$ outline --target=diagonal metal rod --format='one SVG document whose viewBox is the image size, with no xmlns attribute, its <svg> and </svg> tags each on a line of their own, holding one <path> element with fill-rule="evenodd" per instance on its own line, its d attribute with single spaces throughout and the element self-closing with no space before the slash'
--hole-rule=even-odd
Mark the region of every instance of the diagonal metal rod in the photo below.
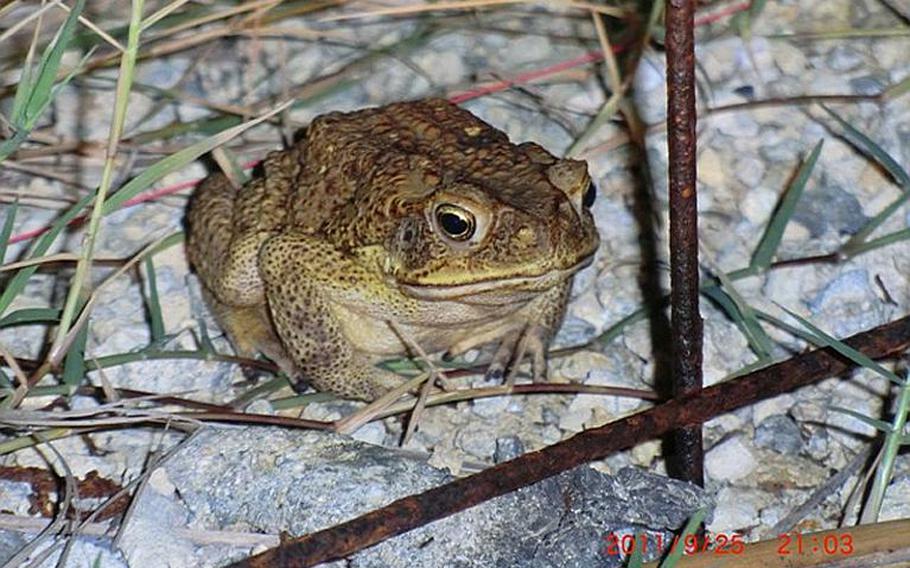
<svg viewBox="0 0 910 568">
<path fill-rule="evenodd" d="M 492 467 L 481 472 L 396 501 L 343 523 L 294 539 L 283 542 L 280 546 L 232 564 L 232 568 L 262 568 L 274 566 L 305 567 L 344 557 L 390 538 L 591 461 L 603 459 L 617 451 L 633 447 L 641 442 L 663 436 L 676 427 L 698 425 L 714 417 L 847 371 L 855 365 L 827 347 L 799 355 L 790 359 L 676 399 L 596 428 L 584 431 L 567 440 Z M 910 316 L 845 339 L 848 345 L 874 359 L 900 354 L 910 347 Z"/>
<path fill-rule="evenodd" d="M 675 397 L 693 394 L 702 389 L 702 357 L 703 327 L 699 309 L 699 284 L 696 175 L 696 124 L 694 30 L 694 0 L 670 0 L 667 5 L 666 22 L 666 55 L 667 63 L 669 186 L 671 305 L 673 393 Z M 668 441 L 667 467 L 671 475 L 703 486 L 703 454 L 701 425 L 694 425 L 671 432 Z"/>
</svg>

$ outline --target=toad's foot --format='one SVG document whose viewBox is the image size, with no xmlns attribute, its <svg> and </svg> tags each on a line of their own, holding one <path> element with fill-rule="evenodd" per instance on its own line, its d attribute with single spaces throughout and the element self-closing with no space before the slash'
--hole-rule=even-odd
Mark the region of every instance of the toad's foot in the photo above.
<svg viewBox="0 0 910 568">
<path fill-rule="evenodd" d="M 512 333 L 503 339 L 496 351 L 485 375 L 488 380 L 501 380 L 505 375 L 506 385 L 513 385 L 520 364 L 527 355 L 530 359 L 533 383 L 547 382 L 547 348 L 553 331 L 545 326 L 530 324 L 524 328 Z"/>
<path fill-rule="evenodd" d="M 505 377 L 507 385 L 513 384 L 518 368 L 526 357 L 530 358 L 532 378 L 535 383 L 545 382 L 547 378 L 547 352 L 549 344 L 563 318 L 565 302 L 571 284 L 569 280 L 549 290 L 518 311 L 502 324 L 459 341 L 446 352 L 445 357 L 451 357 L 483 344 L 499 340 L 499 345 L 485 375 L 489 380 L 499 380 Z"/>
</svg>

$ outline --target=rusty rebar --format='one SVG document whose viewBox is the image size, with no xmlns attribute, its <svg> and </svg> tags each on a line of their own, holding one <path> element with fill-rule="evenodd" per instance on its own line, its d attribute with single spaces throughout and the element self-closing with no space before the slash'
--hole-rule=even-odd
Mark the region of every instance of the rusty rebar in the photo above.
<svg viewBox="0 0 910 568">
<path fill-rule="evenodd" d="M 853 363 L 829 348 L 812 351 L 742 376 L 678 398 L 600 427 L 582 432 L 567 440 L 416 495 L 405 497 L 380 508 L 335 526 L 285 542 L 279 546 L 237 563 L 232 566 L 256 568 L 270 566 L 304 567 L 344 557 L 382 541 L 589 462 L 606 458 L 613 453 L 662 436 L 678 427 L 699 425 L 714 417 L 844 372 L 853 367 Z M 897 355 L 910 347 L 910 316 L 845 339 L 848 345 L 875 359 Z"/>
<path fill-rule="evenodd" d="M 696 122 L 694 32 L 694 0 L 670 0 L 667 5 L 666 20 L 666 48 L 668 105 L 667 125 L 669 165 L 669 190 L 672 356 L 673 396 L 680 397 L 698 392 L 702 387 L 702 357 L 703 327 L 699 309 L 699 282 L 696 173 Z M 681 479 L 703 486 L 703 454 L 701 424 L 672 431 L 668 438 L 667 466 L 670 473 Z"/>
</svg>

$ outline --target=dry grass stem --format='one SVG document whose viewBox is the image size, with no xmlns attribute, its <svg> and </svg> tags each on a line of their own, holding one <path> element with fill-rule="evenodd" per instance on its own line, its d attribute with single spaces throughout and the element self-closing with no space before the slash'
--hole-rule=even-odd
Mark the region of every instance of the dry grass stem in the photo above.
<svg viewBox="0 0 910 568">
<path fill-rule="evenodd" d="M 279 535 L 233 531 L 220 531 L 171 527 L 176 539 L 184 539 L 202 545 L 229 545 L 241 547 L 269 547 L 276 546 L 279 542 Z M 46 528 L 51 521 L 41 518 L 22 516 L 0 512 L 0 529 L 10 531 L 33 534 Z M 81 535 L 96 537 L 105 537 L 110 534 L 111 522 L 93 523 L 84 523 L 78 528 Z"/>
<path fill-rule="evenodd" d="M 340 420 L 335 423 L 334 431 L 341 434 L 350 434 L 365 424 L 378 418 L 389 407 L 401 397 L 417 388 L 431 377 L 429 373 L 421 373 L 413 378 L 409 379 L 358 411 Z"/>
<path fill-rule="evenodd" d="M 56 253 L 39 257 L 8 263 L 0 266 L 0 272 L 15 270 L 31 266 L 53 263 L 73 263 L 79 261 L 79 255 L 72 253 Z M 96 257 L 95 261 L 101 263 L 109 263 L 132 262 L 119 257 Z"/>
<path fill-rule="evenodd" d="M 127 49 L 121 43 L 98 27 L 93 22 L 83 15 L 79 15 L 78 21 L 103 39 L 121 53 Z M 70 8 L 58 0 L 54 0 L 53 4 L 68 13 L 70 12 Z"/>
<path fill-rule="evenodd" d="M 601 16 L 597 13 L 592 12 L 591 16 L 593 21 L 598 39 L 600 44 L 608 74 L 609 85 L 614 95 L 624 90 L 619 68 L 614 51 Z"/>
<path fill-rule="evenodd" d="M 7 39 L 29 24 L 33 21 L 43 16 L 43 14 L 55 6 L 55 3 L 48 3 L 23 18 L 4 31 L 0 36 L 0 43 Z"/>
<path fill-rule="evenodd" d="M 252 2 L 243 2 L 233 7 L 212 12 L 205 15 L 168 28 L 160 32 L 153 32 L 148 34 L 147 38 L 153 40 L 173 35 L 183 31 L 191 29 L 220 20 L 225 19 L 252 11 L 258 11 L 260 8 L 268 6 L 270 8 L 279 3 L 274 0 L 259 0 Z M 143 24 L 143 29 L 146 29 L 168 14 L 160 15 L 157 13 L 149 17 Z"/>
<path fill-rule="evenodd" d="M 15 357 L 2 345 L 0 345 L 0 355 L 12 371 L 17 381 L 17 385 L 11 396 L 8 400 L 3 401 L 3 405 L 8 408 L 14 408 L 18 406 L 28 393 L 29 386 L 27 377 L 19 365 Z"/>
<path fill-rule="evenodd" d="M 143 20 L 141 26 L 141 30 L 144 31 L 166 17 L 173 13 L 181 7 L 189 2 L 191 0 L 175 0 L 161 8 Z"/>
<path fill-rule="evenodd" d="M 417 399 L 407 423 L 406 429 L 402 441 L 402 445 L 407 444 L 415 431 L 426 405 L 428 395 L 433 386 L 438 380 L 447 385 L 450 381 L 443 372 L 437 368 L 419 344 L 408 334 L 401 327 L 395 319 L 389 319 L 388 324 L 409 349 L 418 355 L 420 360 L 426 367 L 429 377 L 422 385 Z"/>
<path fill-rule="evenodd" d="M 535 3 L 528 0 L 452 0 L 383 8 L 321 18 L 320 22 L 331 22 L 382 16 L 398 16 L 418 14 L 430 11 L 468 10 L 514 4 L 524 4 Z M 558 6 L 591 10 L 610 16 L 619 17 L 626 15 L 626 10 L 585 2 L 563 1 L 554 3 Z"/>
</svg>

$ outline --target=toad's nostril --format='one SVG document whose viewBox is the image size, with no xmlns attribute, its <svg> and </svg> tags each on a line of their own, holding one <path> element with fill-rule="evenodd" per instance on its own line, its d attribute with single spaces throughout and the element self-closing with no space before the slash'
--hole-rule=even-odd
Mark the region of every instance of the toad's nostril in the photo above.
<svg viewBox="0 0 910 568">
<path fill-rule="evenodd" d="M 565 199 L 560 202 L 559 207 L 559 216 L 565 218 L 576 219 L 578 211 L 577 213 L 576 206 L 569 199 Z"/>
</svg>

